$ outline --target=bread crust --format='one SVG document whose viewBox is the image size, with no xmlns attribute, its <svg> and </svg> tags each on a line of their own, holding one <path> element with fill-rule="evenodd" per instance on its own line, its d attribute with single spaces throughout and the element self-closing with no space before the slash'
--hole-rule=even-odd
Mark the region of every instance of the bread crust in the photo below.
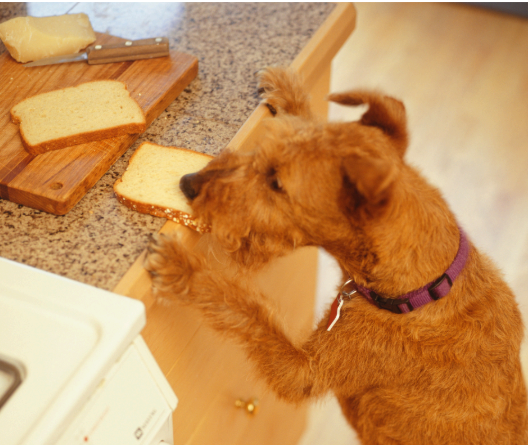
<svg viewBox="0 0 529 445">
<path fill-rule="evenodd" d="M 116 191 L 116 186 L 122 182 L 121 178 L 114 184 L 114 191 L 119 202 L 132 210 L 145 214 L 149 214 L 158 217 L 163 217 L 167 219 L 190 228 L 200 233 L 206 233 L 211 231 L 211 226 L 204 224 L 199 224 L 193 216 L 185 212 L 170 208 L 166 208 L 156 205 L 137 201 L 127 198 Z"/>
<path fill-rule="evenodd" d="M 139 134 L 144 132 L 147 127 L 145 114 L 143 110 L 131 96 L 126 84 L 122 81 L 112 80 L 112 82 L 117 82 L 121 83 L 129 94 L 129 97 L 135 102 L 143 117 L 143 122 L 139 123 L 133 123 L 92 131 L 76 134 L 42 142 L 38 144 L 33 145 L 29 143 L 24 133 L 23 119 L 12 111 L 19 105 L 32 98 L 47 93 L 41 93 L 28 97 L 17 104 L 10 110 L 10 116 L 13 123 L 19 125 L 22 145 L 30 154 L 36 156 L 51 151 L 73 146 L 117 137 L 129 134 Z M 70 88 L 74 88 L 86 84 L 97 82 L 101 82 L 101 80 L 93 80 L 95 81 L 84 82 L 74 87 L 70 87 L 54 90 L 49 93 Z"/>
<path fill-rule="evenodd" d="M 24 147 L 30 154 L 36 156 L 51 151 L 87 143 L 113 138 L 130 134 L 136 134 L 143 133 L 146 128 L 146 124 L 127 124 L 127 125 L 96 131 L 83 133 L 48 141 L 35 145 L 30 145 L 25 139 L 22 126 L 20 129 L 22 143 Z"/>
</svg>

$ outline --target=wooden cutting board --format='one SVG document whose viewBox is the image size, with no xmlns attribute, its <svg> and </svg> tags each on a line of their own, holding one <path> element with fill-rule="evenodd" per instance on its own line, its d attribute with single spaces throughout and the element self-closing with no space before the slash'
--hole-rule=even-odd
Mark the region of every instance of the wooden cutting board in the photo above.
<svg viewBox="0 0 529 445">
<path fill-rule="evenodd" d="M 141 106 L 146 116 L 148 126 L 183 90 L 198 74 L 198 61 L 194 56 L 170 50 L 170 56 L 165 57 L 99 65 L 89 65 L 85 62 L 81 62 L 26 68 L 14 60 L 6 51 L 0 58 L 0 198 L 58 215 L 66 214 L 103 175 L 118 158 L 132 145 L 139 135 L 129 135 L 56 150 L 34 157 L 22 147 L 18 126 L 10 121 L 10 110 L 15 104 L 28 97 L 60 88 L 74 86 L 87 81 L 108 79 L 119 80 L 125 83 L 131 95 Z M 117 43 L 126 39 L 97 33 L 97 44 Z"/>
</svg>

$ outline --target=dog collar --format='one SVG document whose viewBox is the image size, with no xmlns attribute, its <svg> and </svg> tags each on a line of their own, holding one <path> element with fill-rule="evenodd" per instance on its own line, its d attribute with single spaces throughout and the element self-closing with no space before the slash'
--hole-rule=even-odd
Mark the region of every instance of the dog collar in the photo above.
<svg viewBox="0 0 529 445">
<path fill-rule="evenodd" d="M 437 279 L 419 289 L 410 292 L 398 298 L 386 298 L 382 297 L 366 287 L 354 283 L 353 280 L 348 280 L 342 287 L 337 297 L 332 305 L 327 330 L 330 331 L 340 316 L 340 311 L 345 299 L 351 299 L 353 294 L 358 293 L 364 297 L 379 308 L 384 309 L 397 314 L 402 314 L 410 312 L 417 308 L 446 296 L 450 291 L 454 281 L 462 271 L 466 263 L 469 252 L 469 244 L 466 236 L 462 229 L 459 227 L 460 239 L 458 251 L 454 260 L 444 274 Z"/>
</svg>

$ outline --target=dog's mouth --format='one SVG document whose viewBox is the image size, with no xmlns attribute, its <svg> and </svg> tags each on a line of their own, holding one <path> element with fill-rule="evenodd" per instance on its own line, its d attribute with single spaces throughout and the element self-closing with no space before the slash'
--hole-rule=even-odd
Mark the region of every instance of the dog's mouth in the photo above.
<svg viewBox="0 0 529 445">
<path fill-rule="evenodd" d="M 195 222 L 196 222 L 196 229 L 194 229 L 200 233 L 208 233 L 212 232 L 212 222 L 207 218 L 206 218 L 202 215 L 197 215 L 193 217 Z"/>
<path fill-rule="evenodd" d="M 200 216 L 198 215 L 196 216 L 190 216 L 184 221 L 184 225 L 202 234 L 205 233 L 210 233 L 212 230 L 212 224 Z"/>
</svg>

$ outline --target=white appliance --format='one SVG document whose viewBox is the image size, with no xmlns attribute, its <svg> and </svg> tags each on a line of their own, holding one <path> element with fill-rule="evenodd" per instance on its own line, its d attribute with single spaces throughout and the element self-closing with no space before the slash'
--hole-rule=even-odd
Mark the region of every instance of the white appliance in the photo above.
<svg viewBox="0 0 529 445">
<path fill-rule="evenodd" d="M 1 258 L 0 259 L 0 444 L 5 445 L 115 445 L 133 445 L 173 444 L 172 414 L 178 402 L 175 395 L 139 333 L 145 324 L 145 308 L 141 302 Z"/>
</svg>

